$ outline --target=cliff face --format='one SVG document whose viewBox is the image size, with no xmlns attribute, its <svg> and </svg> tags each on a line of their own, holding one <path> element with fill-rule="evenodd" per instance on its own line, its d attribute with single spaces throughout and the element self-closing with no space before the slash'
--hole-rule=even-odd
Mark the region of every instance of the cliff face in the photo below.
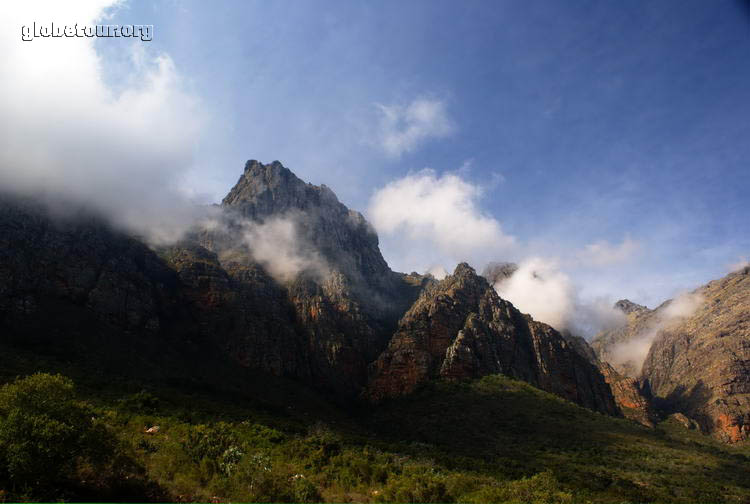
<svg viewBox="0 0 750 504">
<path fill-rule="evenodd" d="M 651 347 L 643 367 L 643 378 L 648 380 L 654 395 L 660 399 L 668 411 L 680 412 L 698 421 L 705 430 L 731 443 L 750 438 L 750 268 L 746 267 L 719 280 L 712 281 L 695 292 L 703 301 L 692 314 L 659 332 Z"/>
<path fill-rule="evenodd" d="M 66 361 L 86 361 L 101 371 L 119 374 L 137 372 L 150 376 L 187 375 L 180 371 L 198 362 L 207 364 L 191 374 L 197 379 L 211 379 L 209 370 L 219 356 L 194 328 L 187 301 L 182 295 L 179 276 L 143 243 L 112 229 L 102 221 L 85 214 L 52 217 L 47 209 L 35 203 L 0 195 L 0 344 L 20 347 L 59 357 Z"/>
<path fill-rule="evenodd" d="M 598 368 L 610 388 L 616 404 L 623 416 L 648 427 L 653 427 L 658 418 L 653 406 L 650 391 L 638 380 L 618 372 L 612 365 L 605 361 L 600 360 L 595 351 L 583 337 L 572 335 L 564 331 L 563 335 L 575 350 L 587 360 Z"/>
<path fill-rule="evenodd" d="M 344 395 L 357 394 L 365 382 L 367 366 L 385 347 L 399 317 L 416 298 L 422 286 L 422 279 L 395 273 L 389 269 L 379 250 L 377 235 L 361 214 L 342 205 L 329 188 L 305 183 L 277 161 L 266 165 L 249 160 L 239 181 L 222 202 L 218 226 L 196 231 L 183 245 L 212 254 L 214 267 L 224 271 L 231 284 L 226 295 L 235 296 L 238 290 L 244 293 L 242 300 L 233 304 L 238 321 L 223 345 L 240 362 L 249 366 L 261 365 L 264 370 L 310 380 L 316 385 Z M 215 322 L 223 320 L 226 306 L 215 307 L 205 302 L 212 297 L 197 286 L 193 296 L 205 317 Z M 221 290 L 224 286 L 214 282 L 207 288 Z M 269 251 L 268 242 L 277 248 Z"/>
<path fill-rule="evenodd" d="M 440 377 L 451 379 L 474 378 L 493 373 L 502 373 L 525 381 L 587 407 L 610 414 L 617 414 L 617 409 L 608 387 L 598 370 L 575 351 L 557 331 L 522 314 L 509 303 L 499 298 L 492 287 L 466 264 L 460 264 L 452 275 L 426 289 L 402 319 L 386 351 L 373 363 L 367 395 L 374 400 L 406 394 L 428 379 Z"/>
<path fill-rule="evenodd" d="M 280 286 L 257 264 L 226 263 L 222 266 L 214 253 L 196 244 L 182 243 L 161 251 L 161 255 L 177 273 L 181 284 L 180 288 L 195 320 L 198 332 L 236 360 L 242 366 L 274 374 L 308 378 L 311 374 L 309 358 L 303 336 L 295 322 L 295 312 L 285 290 Z"/>
</svg>

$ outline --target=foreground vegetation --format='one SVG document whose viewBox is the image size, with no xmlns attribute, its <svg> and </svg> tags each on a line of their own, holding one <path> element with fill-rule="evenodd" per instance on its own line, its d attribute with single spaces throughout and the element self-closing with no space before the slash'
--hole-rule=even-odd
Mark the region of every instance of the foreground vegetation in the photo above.
<svg viewBox="0 0 750 504">
<path fill-rule="evenodd" d="M 126 500 L 300 502 L 336 501 L 425 502 L 747 502 L 750 498 L 750 453 L 746 447 L 727 447 L 669 420 L 650 430 L 627 421 L 599 415 L 504 376 L 491 376 L 472 383 L 433 383 L 410 397 L 387 403 L 375 409 L 361 408 L 346 412 L 294 384 L 265 386 L 272 396 L 264 397 L 188 391 L 178 387 L 146 387 L 141 383 L 103 383 L 76 375 L 77 386 L 63 375 L 37 374 L 13 379 L 6 370 L 0 396 L 0 500 Z"/>
</svg>

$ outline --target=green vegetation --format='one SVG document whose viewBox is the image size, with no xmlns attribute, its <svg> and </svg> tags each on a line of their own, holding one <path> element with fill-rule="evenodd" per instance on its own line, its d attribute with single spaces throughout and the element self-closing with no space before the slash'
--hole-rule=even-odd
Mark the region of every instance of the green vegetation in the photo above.
<svg viewBox="0 0 750 504">
<path fill-rule="evenodd" d="M 278 384 L 271 379 L 247 397 L 131 383 L 100 384 L 82 375 L 74 377 L 79 386 L 76 392 L 70 379 L 57 375 L 37 374 L 17 379 L 5 372 L 0 398 L 0 500 L 130 500 L 301 502 L 335 501 L 406 502 L 565 502 L 747 502 L 750 497 L 750 459 L 747 447 L 728 447 L 670 421 L 650 430 L 628 421 L 599 415 L 504 376 L 492 376 L 470 383 L 432 383 L 410 397 L 347 413 L 296 384 Z M 256 396 L 263 387 L 274 392 L 272 396 Z"/>
</svg>

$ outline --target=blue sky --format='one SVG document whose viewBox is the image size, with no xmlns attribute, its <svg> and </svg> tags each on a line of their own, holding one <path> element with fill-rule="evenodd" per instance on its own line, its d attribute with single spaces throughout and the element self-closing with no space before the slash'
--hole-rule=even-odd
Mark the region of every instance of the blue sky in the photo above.
<svg viewBox="0 0 750 504">
<path fill-rule="evenodd" d="M 429 168 L 434 184 L 451 174 L 477 190 L 469 196 L 472 215 L 494 220 L 516 246 L 487 249 L 498 240 L 477 244 L 485 249 L 467 259 L 523 260 L 530 255 L 554 258 L 585 296 L 629 297 L 652 306 L 679 291 L 720 276 L 750 254 L 747 218 L 750 208 L 750 7 L 742 1 L 502 1 L 481 1 L 129 2 L 114 9 L 110 23 L 143 23 L 155 25 L 153 42 L 96 40 L 106 82 L 115 90 L 129 70 L 132 45 L 151 55 L 168 54 L 180 76 L 181 87 L 197 100 L 206 120 L 190 146 L 193 155 L 182 171 L 185 186 L 201 201 L 217 201 L 236 181 L 246 159 L 280 160 L 305 180 L 330 186 L 344 203 L 372 217 L 374 194 L 384 187 Z M 435 248 L 381 232 L 383 255 L 396 270 L 441 265 L 450 270 L 460 258 L 447 249 L 420 262 L 417 251 Z M 403 135 L 410 105 L 423 102 L 438 107 L 401 147 L 383 148 L 388 111 L 398 118 L 391 128 Z M 595 265 L 585 262 L 585 253 L 605 250 L 617 257 Z"/>
<path fill-rule="evenodd" d="M 236 179 L 245 158 L 279 159 L 306 180 L 329 185 L 347 205 L 365 211 L 372 191 L 393 179 L 428 166 L 440 173 L 469 165 L 463 176 L 478 184 L 491 186 L 480 200 L 481 209 L 501 221 L 504 231 L 550 255 L 601 240 L 618 244 L 627 234 L 643 246 L 637 261 L 650 274 L 659 275 L 657 297 L 725 273 L 727 265 L 750 253 L 747 220 L 750 209 L 750 16 L 741 1 L 621 1 L 395 2 L 229 2 L 216 5 L 200 2 L 134 3 L 115 14 L 123 22 L 141 21 L 155 24 L 154 50 L 167 52 L 216 117 L 217 127 L 197 148 L 197 180 L 211 179 L 205 192 L 222 194 Z M 366 127 L 357 126 L 376 117 L 376 104 L 407 104 L 421 96 L 443 102 L 455 129 L 449 136 L 429 140 L 396 158 L 368 143 Z M 502 183 L 493 183 L 492 173 L 502 174 Z"/>
</svg>

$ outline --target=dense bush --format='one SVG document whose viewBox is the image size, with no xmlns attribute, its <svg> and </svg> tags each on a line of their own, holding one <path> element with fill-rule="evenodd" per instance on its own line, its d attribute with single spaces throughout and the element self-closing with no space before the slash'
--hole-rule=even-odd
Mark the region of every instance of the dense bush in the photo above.
<svg viewBox="0 0 750 504">
<path fill-rule="evenodd" d="M 377 496 L 379 502 L 392 502 L 421 503 L 428 502 L 437 503 L 454 502 L 454 498 L 448 494 L 445 476 L 430 466 L 416 465 L 405 467 L 402 473 L 389 478 L 387 486 Z"/>
<path fill-rule="evenodd" d="M 103 426 L 97 424 L 89 407 L 76 402 L 73 381 L 59 375 L 36 374 L 0 387 L 0 479 L 5 480 L 7 488 L 16 495 L 31 497 L 45 496 L 57 485 L 71 476 L 78 462 L 96 463 L 105 459 L 111 452 L 112 445 Z"/>
<path fill-rule="evenodd" d="M 530 504 L 562 504 L 574 502 L 572 494 L 563 491 L 557 479 L 549 472 L 543 472 L 531 477 L 503 484 L 489 485 L 470 495 L 466 500 L 467 502 L 484 503 L 507 503 Z"/>
</svg>

